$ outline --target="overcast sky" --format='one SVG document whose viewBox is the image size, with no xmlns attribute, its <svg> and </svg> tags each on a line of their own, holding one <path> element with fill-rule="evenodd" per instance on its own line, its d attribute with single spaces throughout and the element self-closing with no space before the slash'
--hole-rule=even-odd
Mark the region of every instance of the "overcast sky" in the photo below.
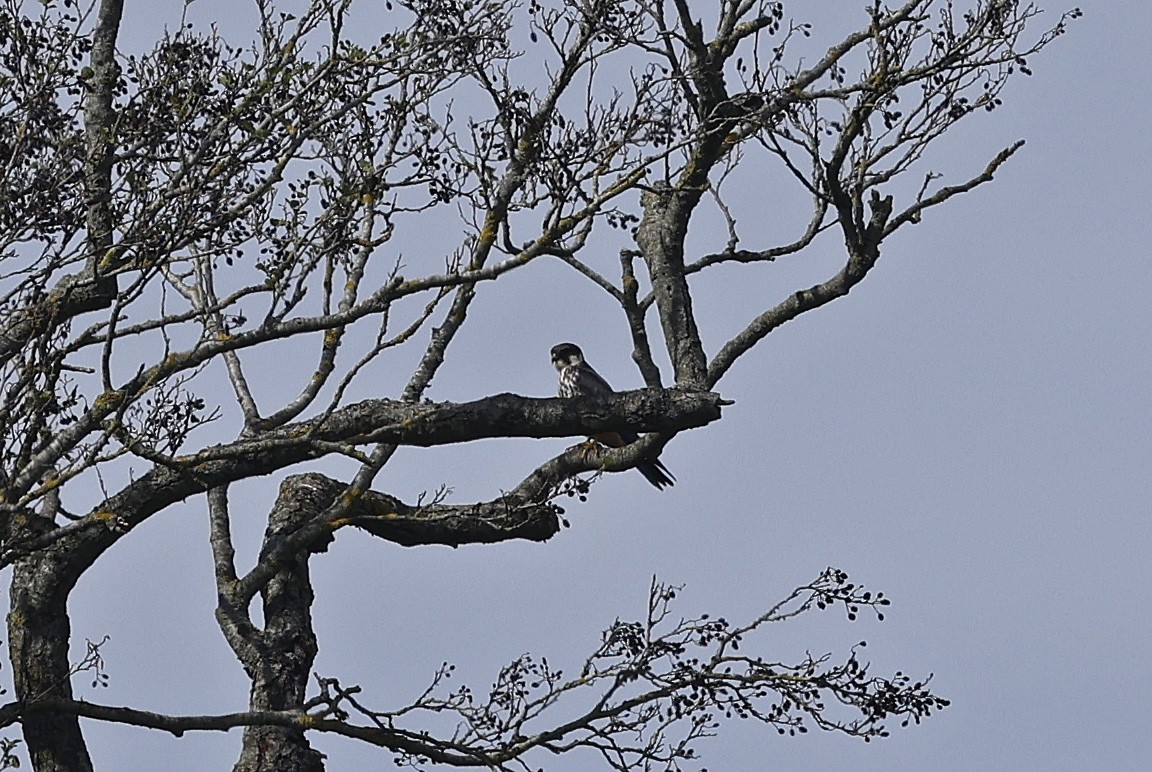
<svg viewBox="0 0 1152 772">
<path fill-rule="evenodd" d="M 788 324 L 737 365 L 719 389 L 736 402 L 716 425 L 677 437 L 662 457 L 679 484 L 657 493 L 634 471 L 598 483 L 588 504 L 569 506 L 570 527 L 547 543 L 409 550 L 343 531 L 328 554 L 314 558 L 319 673 L 362 685 L 369 703 L 394 708 L 415 697 L 443 659 L 458 663 L 457 679 L 483 691 L 502 664 L 528 650 L 570 669 L 614 619 L 640 617 L 651 576 L 686 585 L 676 610 L 745 620 L 831 564 L 893 599 L 886 621 L 848 622 L 832 612 L 772 629 L 755 646 L 782 659 L 845 648 L 863 637 L 877 673 L 935 674 L 934 689 L 954 705 L 921 725 L 869 744 L 816 731 L 792 740 L 752 724 L 727 724 L 700 748 L 710 770 L 1138 770 L 1148 764 L 1148 694 L 1152 692 L 1152 590 L 1148 576 L 1152 490 L 1152 303 L 1148 42 L 1152 5 L 1089 1 L 1068 34 L 1031 63 L 1036 75 L 1010 84 L 1004 110 L 960 128 L 941 150 L 940 165 L 977 171 L 1001 147 L 1023 137 L 1028 144 L 986 187 L 953 201 L 889 241 L 877 268 L 851 295 Z M 77 646 L 107 634 L 108 689 L 92 690 L 78 678 L 77 697 L 178 713 L 238 711 L 246 706 L 247 682 L 213 622 L 214 593 L 203 501 L 197 500 L 153 518 L 86 573 L 71 600 Z M 548 349 L 571 339 L 618 389 L 641 386 L 617 320 L 591 288 L 559 297 L 542 288 L 572 285 L 565 266 L 540 265 L 487 287 L 429 397 L 466 400 L 505 390 L 540 396 L 555 393 Z M 406 497 L 447 482 L 459 501 L 490 498 L 570 442 L 485 442 L 438 450 L 403 449 L 377 487 Z M 239 750 L 240 733 L 171 738 L 152 731 L 84 724 L 98 769 L 195 771 L 229 768 Z M 697 302 L 711 353 L 760 302 L 785 295 L 801 273 L 782 268 L 754 286 L 736 275 L 709 287 Z M 178 18 L 179 2 L 127 1 L 127 47 L 144 48 L 145 35 Z M 389 756 L 345 741 L 313 737 L 335 771 L 392 767 Z M 251 485 L 250 513 L 234 503 L 240 546 L 251 561 L 274 487 Z M 822 14 L 864 5 L 861 1 L 808 4 L 819 40 Z M 537 760 L 548 769 L 593 769 L 584 761 Z M 824 19 L 825 29 L 843 30 L 840 17 Z"/>
</svg>

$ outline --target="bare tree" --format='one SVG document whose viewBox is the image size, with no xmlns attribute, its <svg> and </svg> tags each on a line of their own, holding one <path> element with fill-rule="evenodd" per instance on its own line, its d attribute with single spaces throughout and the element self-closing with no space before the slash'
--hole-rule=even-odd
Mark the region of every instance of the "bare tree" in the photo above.
<svg viewBox="0 0 1152 772">
<path fill-rule="evenodd" d="M 942 179 L 928 167 L 930 146 L 948 130 L 1000 105 L 1002 88 L 1079 13 L 1075 10 L 1036 31 L 1040 8 L 1019 0 L 868 2 L 853 32 L 812 49 L 811 27 L 767 0 L 719 0 L 706 12 L 687 0 L 415 1 L 368 13 L 349 0 L 312 0 L 294 16 L 260 0 L 254 40 L 235 44 L 185 23 L 146 52 L 127 51 L 119 37 L 124 0 L 3 2 L 0 12 L 0 288 L 6 324 L 0 334 L 3 519 L 0 564 L 14 568 L 7 631 L 16 698 L 0 711 L 5 726 L 18 721 L 36 771 L 91 769 L 78 716 L 180 733 L 245 727 L 238 770 L 322 769 L 308 734 L 323 731 L 381 747 L 408 765 L 528 768 L 537 753 L 592 749 L 613 769 L 678 768 L 727 715 L 749 716 L 787 733 L 814 726 L 868 738 L 886 735 L 885 720 L 916 721 L 948 703 L 918 681 L 873 676 L 855 651 L 785 664 L 739 648 L 762 627 L 817 607 L 844 606 L 850 618 L 888 603 L 833 568 L 748 623 L 678 618 L 669 607 L 676 589 L 654 582 L 645 616 L 610 626 L 600 647 L 569 675 L 528 657 L 507 666 L 486 698 L 436 680 L 414 704 L 385 710 L 333 679 L 311 677 L 316 651 L 308 561 L 349 525 L 403 546 L 547 539 L 559 531 L 564 495 L 588 496 L 590 479 L 651 460 L 681 431 L 718 421 L 725 401 L 714 391 L 736 361 L 781 324 L 847 293 L 874 267 L 886 238 L 957 195 L 986 183 L 1023 144 L 1017 141 L 961 179 Z M 70 679 L 78 670 L 101 671 L 98 645 L 77 663 L 69 649 L 68 595 L 84 573 L 140 524 L 181 500 L 202 501 L 210 520 L 220 628 L 252 682 L 249 710 L 229 715 L 171 716 L 74 700 Z M 479 295 L 494 279 L 560 259 L 618 303 L 645 389 L 600 398 L 545 399 L 499 394 L 456 405 L 423 399 Z M 568 437 L 632 431 L 647 433 L 625 448 L 578 445 L 532 470 L 513 470 L 488 501 L 458 503 L 441 493 L 410 504 L 372 486 L 396 450 L 499 437 Z M 766 302 L 726 344 L 706 352 L 692 287 L 715 265 L 788 259 L 818 242 L 843 248 L 843 266 L 826 280 Z M 230 484 L 269 473 L 282 476 L 258 563 L 245 572 L 235 564 L 231 535 Z M 300 391 L 274 404 L 251 385 L 252 367 L 288 340 Z M 351 399 L 367 372 L 417 362 L 392 398 Z M 773 167 L 796 182 L 754 197 L 731 194 L 732 180 Z M 346 480 L 288 468 L 332 455 L 356 465 Z M 809 206 L 795 233 L 773 215 L 789 191 Z M 459 718 L 455 732 L 436 736 L 422 722 L 431 713 Z M 667 386 L 653 348 L 665 350 L 673 369 Z M 458 234 L 444 251 L 420 233 Z M 713 218 L 727 228 L 692 229 L 693 218 Z M 13 762 L 14 740 L 4 741 L 2 764 Z"/>
</svg>

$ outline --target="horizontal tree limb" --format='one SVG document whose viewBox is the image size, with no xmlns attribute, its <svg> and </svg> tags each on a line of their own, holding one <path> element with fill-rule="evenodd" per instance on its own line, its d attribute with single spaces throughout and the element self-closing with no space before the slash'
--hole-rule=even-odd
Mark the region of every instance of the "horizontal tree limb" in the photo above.
<svg viewBox="0 0 1152 772">
<path fill-rule="evenodd" d="M 352 738 L 395 751 L 420 754 L 434 761 L 459 766 L 480 766 L 473 756 L 444 751 L 408 732 L 360 726 L 337 720 L 315 717 L 299 711 L 262 710 L 210 715 L 170 715 L 126 707 L 105 705 L 67 698 L 45 697 L 26 705 L 15 702 L 0 707 L 0 727 L 11 725 L 23 716 L 50 713 L 62 713 L 109 722 L 162 730 L 178 737 L 189 731 L 223 731 L 246 726 L 274 726 L 333 733 Z"/>
<path fill-rule="evenodd" d="M 273 472 L 330 454 L 337 447 L 376 443 L 429 446 L 500 437 L 550 437 L 577 436 L 628 429 L 666 434 L 702 426 L 719 419 L 722 405 L 731 404 L 715 393 L 644 389 L 614 394 L 606 398 L 529 398 L 505 393 L 466 403 L 409 403 L 385 399 L 363 401 L 338 410 L 324 417 L 286 425 L 268 433 L 208 448 L 196 454 L 178 457 L 165 466 L 157 465 L 94 508 L 86 517 L 19 544 L 11 544 L 0 557 L 0 568 L 33 551 L 69 538 L 74 541 L 65 548 L 78 554 L 71 565 L 76 576 L 124 534 L 167 506 L 215 487 Z M 521 484 L 523 500 L 537 496 L 544 477 L 538 474 Z M 566 462 L 572 473 L 598 467 L 580 463 L 575 459 Z M 531 493 L 524 486 L 531 481 L 536 489 Z"/>
</svg>

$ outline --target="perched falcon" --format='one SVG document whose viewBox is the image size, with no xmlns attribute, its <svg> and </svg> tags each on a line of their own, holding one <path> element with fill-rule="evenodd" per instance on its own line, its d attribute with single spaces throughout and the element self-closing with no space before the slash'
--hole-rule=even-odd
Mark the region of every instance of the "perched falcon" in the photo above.
<svg viewBox="0 0 1152 772">
<path fill-rule="evenodd" d="M 603 396 L 614 393 L 612 387 L 585 361 L 581 349 L 573 343 L 562 343 L 551 348 L 551 360 L 559 375 L 559 396 L 565 398 L 581 395 Z M 674 484 L 675 478 L 658 459 L 640 462 L 636 467 L 650 483 L 658 489 Z M 631 431 L 600 433 L 589 438 L 613 448 L 623 447 L 637 440 L 639 435 Z"/>
</svg>

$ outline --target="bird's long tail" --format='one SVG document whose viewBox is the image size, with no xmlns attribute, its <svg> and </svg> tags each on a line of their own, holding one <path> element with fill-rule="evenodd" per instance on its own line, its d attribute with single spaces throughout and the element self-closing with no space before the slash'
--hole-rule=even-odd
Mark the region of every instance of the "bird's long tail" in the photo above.
<svg viewBox="0 0 1152 772">
<path fill-rule="evenodd" d="M 652 485 L 658 489 L 662 489 L 667 486 L 671 486 L 675 483 L 675 478 L 667 468 L 658 460 L 642 462 L 635 467 Z"/>
</svg>

